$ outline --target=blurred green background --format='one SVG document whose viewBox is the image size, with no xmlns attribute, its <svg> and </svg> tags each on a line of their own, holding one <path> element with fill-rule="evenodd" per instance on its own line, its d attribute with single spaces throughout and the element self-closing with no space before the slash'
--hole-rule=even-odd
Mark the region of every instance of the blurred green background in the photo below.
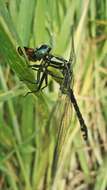
<svg viewBox="0 0 107 190">
<path fill-rule="evenodd" d="M 0 190 L 46 190 L 50 189 L 57 190 L 107 190 L 107 97 L 107 8 L 107 0 L 31 0 L 0 0 Z M 74 92 L 77 98 L 80 109 L 87 124 L 88 130 L 88 142 L 84 142 L 82 138 L 77 118 L 73 109 L 72 110 L 69 102 L 65 96 L 61 96 L 59 92 L 59 85 L 50 78 L 48 87 L 42 92 L 24 97 L 27 91 L 35 89 L 35 85 L 19 81 L 25 79 L 35 80 L 35 74 L 27 66 L 28 61 L 18 55 L 17 50 L 18 46 L 36 47 L 43 43 L 51 45 L 53 49 L 52 53 L 68 59 L 70 51 L 71 29 L 72 24 L 74 28 L 74 39 L 76 58 L 76 62 L 74 66 Z"/>
</svg>

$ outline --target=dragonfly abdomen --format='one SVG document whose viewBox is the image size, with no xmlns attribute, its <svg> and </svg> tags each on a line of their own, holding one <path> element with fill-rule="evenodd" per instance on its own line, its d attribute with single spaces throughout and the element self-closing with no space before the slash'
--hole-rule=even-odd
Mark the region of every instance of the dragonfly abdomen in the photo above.
<svg viewBox="0 0 107 190">
<path fill-rule="evenodd" d="M 84 140 L 87 140 L 88 134 L 87 127 L 84 120 L 80 111 L 75 97 L 72 89 L 70 88 L 68 92 L 68 95 L 71 101 L 71 103 L 72 103 L 77 114 L 78 119 L 80 124 L 81 130 L 82 131 Z"/>
</svg>

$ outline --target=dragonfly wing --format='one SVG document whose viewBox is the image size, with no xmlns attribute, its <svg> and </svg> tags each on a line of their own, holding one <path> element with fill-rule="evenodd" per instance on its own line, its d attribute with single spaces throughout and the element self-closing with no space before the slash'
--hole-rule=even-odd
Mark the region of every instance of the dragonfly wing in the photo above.
<svg viewBox="0 0 107 190">
<path fill-rule="evenodd" d="M 72 25 L 71 30 L 71 48 L 70 52 L 69 61 L 71 64 L 73 66 L 76 60 L 75 50 L 74 43 L 74 33 L 73 29 L 74 30 Z"/>
<path fill-rule="evenodd" d="M 55 141 L 54 148 L 54 153 L 52 167 L 52 173 L 53 177 L 55 175 L 57 166 L 60 161 L 61 158 L 60 157 L 62 150 L 63 150 L 66 139 L 68 133 L 70 128 L 69 127 L 71 122 L 72 109 L 70 103 L 69 98 L 65 95 L 60 94 L 57 101 L 54 106 L 51 113 L 52 114 L 51 121 L 51 128 L 54 132 Z"/>
</svg>

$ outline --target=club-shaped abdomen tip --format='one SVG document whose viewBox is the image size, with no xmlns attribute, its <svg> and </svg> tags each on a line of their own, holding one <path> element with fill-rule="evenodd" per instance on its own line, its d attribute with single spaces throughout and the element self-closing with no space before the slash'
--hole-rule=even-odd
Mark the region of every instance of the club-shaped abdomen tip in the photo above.
<svg viewBox="0 0 107 190">
<path fill-rule="evenodd" d="M 18 46 L 17 50 L 20 55 L 23 55 L 23 52 L 20 46 L 19 48 Z"/>
</svg>

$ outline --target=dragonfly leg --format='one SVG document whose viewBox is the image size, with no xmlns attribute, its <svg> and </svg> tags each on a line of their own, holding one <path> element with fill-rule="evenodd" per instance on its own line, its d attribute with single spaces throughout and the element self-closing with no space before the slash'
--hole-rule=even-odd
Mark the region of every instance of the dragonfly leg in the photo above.
<svg viewBox="0 0 107 190">
<path fill-rule="evenodd" d="M 38 71 L 37 72 L 37 80 L 35 80 L 35 83 L 36 84 L 39 84 L 40 80 L 40 76 L 43 69 L 42 70 L 43 65 L 41 68 L 41 65 L 34 64 L 32 65 L 27 66 L 33 69 L 32 70 Z M 27 81 L 33 84 L 34 84 L 34 83 L 31 82 L 31 81 L 25 80 Z"/>
<path fill-rule="evenodd" d="M 43 60 L 38 64 L 32 64 L 27 66 L 30 67 L 33 69 L 34 68 L 38 68 L 39 69 L 44 67 L 46 63 L 47 62 Z"/>
<path fill-rule="evenodd" d="M 36 93 L 40 91 L 40 90 L 44 88 L 41 88 L 42 85 L 44 80 L 46 80 L 45 77 L 46 77 L 46 73 L 43 73 L 43 74 L 39 82 L 39 84 L 36 90 L 30 92 L 26 92 L 28 93 L 24 96 L 26 96 L 32 93 Z M 44 89 L 46 86 L 45 84 Z"/>
<path fill-rule="evenodd" d="M 34 65 L 28 65 L 29 68 L 34 68 L 32 67 L 36 68 L 40 68 L 40 65 L 36 64 L 32 64 Z"/>
<path fill-rule="evenodd" d="M 48 86 L 48 76 L 49 75 L 45 74 L 45 86 L 40 89 L 42 90 Z"/>
<path fill-rule="evenodd" d="M 40 83 L 41 71 L 42 73 L 41 69 L 38 69 L 37 76 L 37 80 L 36 81 L 38 85 Z"/>
</svg>

